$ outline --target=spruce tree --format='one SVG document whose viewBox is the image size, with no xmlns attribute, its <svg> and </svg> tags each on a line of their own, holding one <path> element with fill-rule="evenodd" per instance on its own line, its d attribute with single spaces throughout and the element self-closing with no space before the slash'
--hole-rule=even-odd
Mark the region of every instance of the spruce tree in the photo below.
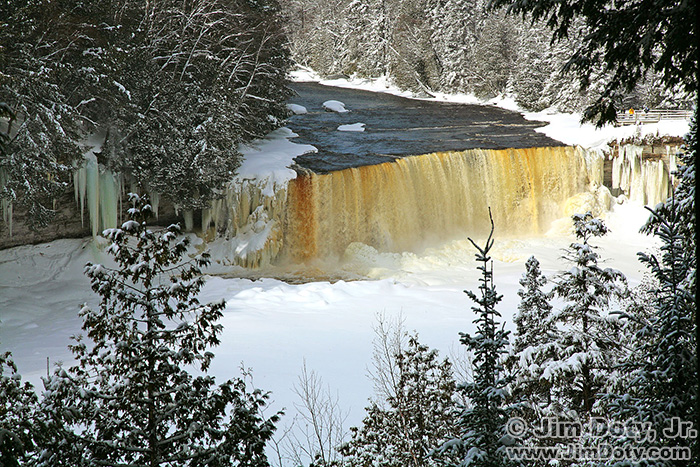
<svg viewBox="0 0 700 467">
<path fill-rule="evenodd" d="M 51 434 L 41 441 L 43 451 L 38 466 L 95 466 L 102 465 L 143 466 L 180 465 L 197 466 L 268 465 L 263 448 L 274 432 L 277 415 L 265 420 L 259 413 L 268 396 L 257 390 L 249 392 L 243 379 L 230 380 L 218 386 L 206 372 L 214 356 L 208 348 L 218 344 L 222 326 L 216 322 L 221 316 L 225 302 L 202 305 L 196 297 L 205 282 L 200 270 L 210 262 L 206 253 L 187 260 L 188 239 L 180 236 L 177 224 L 157 232 L 149 229 L 145 222 L 151 207 L 132 193 L 131 221 L 103 233 L 112 242 L 106 251 L 115 259 L 116 267 L 87 263 L 85 271 L 101 301 L 97 310 L 85 305 L 80 312 L 88 341 L 79 335 L 71 347 L 78 364 L 68 369 L 60 368 L 45 381 L 46 392 L 41 404 Z M 186 370 L 191 366 L 202 374 L 196 377 Z"/>
<path fill-rule="evenodd" d="M 473 381 L 461 384 L 459 388 L 470 405 L 462 408 L 458 420 L 458 437 L 444 444 L 441 450 L 448 450 L 458 457 L 460 466 L 495 467 L 511 465 L 505 447 L 513 442 L 506 432 L 506 424 L 511 411 L 506 402 L 508 396 L 507 389 L 511 379 L 506 373 L 503 362 L 509 343 L 509 333 L 497 320 L 501 316 L 495 307 L 503 297 L 497 294 L 493 278 L 493 266 L 489 253 L 493 245 L 493 220 L 491 220 L 491 231 L 483 248 L 478 246 L 473 240 L 469 239 L 477 250 L 476 256 L 482 276 L 480 280 L 479 294 L 469 291 L 464 291 L 477 304 L 471 308 L 478 315 L 474 322 L 477 328 L 474 336 L 461 332 L 461 341 L 473 355 Z"/>
<path fill-rule="evenodd" d="M 556 344 L 560 347 L 559 361 L 553 365 L 555 387 L 564 409 L 575 412 L 579 416 L 591 415 L 599 391 L 604 389 L 617 358 L 619 346 L 615 332 L 616 323 L 608 314 L 610 305 L 617 299 L 624 297 L 626 293 L 626 279 L 620 271 L 610 268 L 604 268 L 599 265 L 599 254 L 589 240 L 606 234 L 608 230 L 602 220 L 593 217 L 590 213 L 572 215 L 575 234 L 579 242 L 571 243 L 563 258 L 571 264 L 571 268 L 558 274 L 552 279 L 555 284 L 553 292 L 566 303 L 555 315 L 554 320 L 560 328 Z"/>
<path fill-rule="evenodd" d="M 436 451 L 442 444 L 456 434 L 453 404 L 455 385 L 452 375 L 451 365 L 447 359 L 439 362 L 437 351 L 419 343 L 416 335 L 409 337 L 406 349 L 395 356 L 397 369 L 396 393 L 387 397 L 386 404 L 371 403 L 361 426 L 351 428 L 353 438 L 339 449 L 347 465 L 361 467 L 424 467 L 442 465 L 446 460 L 446 454 Z"/>
<path fill-rule="evenodd" d="M 34 450 L 35 425 L 33 421 L 38 399 L 32 385 L 27 382 L 23 383 L 10 353 L 0 353 L 0 466 L 7 467 L 13 467 L 21 465 L 27 460 Z"/>
<path fill-rule="evenodd" d="M 671 218 L 666 218 L 655 212 L 656 222 L 656 235 L 662 242 L 660 256 L 640 253 L 640 261 L 648 267 L 656 283 L 648 288 L 652 298 L 653 314 L 648 316 L 638 315 L 631 317 L 642 323 L 635 336 L 634 345 L 627 360 L 622 363 L 622 368 L 628 375 L 618 395 L 610 395 L 606 398 L 612 408 L 612 412 L 619 420 L 645 423 L 657 433 L 655 438 L 615 440 L 635 445 L 684 447 L 689 450 L 696 447 L 698 437 L 682 436 L 664 436 L 664 430 L 671 428 L 671 421 L 675 418 L 687 422 L 693 422 L 696 399 L 698 395 L 698 380 L 695 372 L 696 360 L 693 315 L 696 306 L 688 279 L 693 268 L 692 256 L 694 250 L 686 248 L 681 216 L 671 210 Z M 682 462 L 661 459 L 656 465 L 687 465 Z"/>
<path fill-rule="evenodd" d="M 517 403 L 519 414 L 532 424 L 544 417 L 553 415 L 552 410 L 556 404 L 552 399 L 551 388 L 552 384 L 550 366 L 557 359 L 558 347 L 556 343 L 557 329 L 552 316 L 551 294 L 541 290 L 548 282 L 541 271 L 539 261 L 533 256 L 526 261 L 526 270 L 519 282 L 523 288 L 518 291 L 521 301 L 514 319 L 516 330 L 512 353 L 508 359 L 508 366 L 514 376 L 512 395 L 513 401 Z"/>
</svg>

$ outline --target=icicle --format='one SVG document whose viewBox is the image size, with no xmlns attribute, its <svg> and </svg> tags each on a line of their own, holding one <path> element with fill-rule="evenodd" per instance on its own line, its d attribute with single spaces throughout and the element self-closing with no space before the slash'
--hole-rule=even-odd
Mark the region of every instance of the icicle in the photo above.
<svg viewBox="0 0 700 467">
<path fill-rule="evenodd" d="M 84 226 L 84 215 L 86 195 L 87 177 L 86 161 L 83 165 L 76 169 L 73 174 L 75 195 L 77 205 L 80 211 L 81 221 L 81 226 Z"/>
<path fill-rule="evenodd" d="M 185 231 L 192 232 L 194 227 L 193 214 L 193 210 L 189 209 L 191 210 L 183 210 L 183 216 L 185 224 Z"/>
<path fill-rule="evenodd" d="M 157 192 L 149 189 L 148 192 L 149 197 L 151 206 L 152 207 L 152 211 L 156 219 L 158 218 L 158 214 L 160 199 L 160 194 Z"/>
<path fill-rule="evenodd" d="M 635 145 L 625 145 L 620 148 L 620 154 L 613 159 L 612 172 L 612 185 L 613 189 L 619 188 L 630 200 L 653 206 L 665 200 L 669 196 L 671 187 L 670 176 L 676 164 L 675 159 L 669 154 L 668 168 L 661 159 L 645 159 L 643 155 L 644 147 Z M 671 149 L 667 147 L 667 154 Z"/>
<path fill-rule="evenodd" d="M 127 195 L 124 191 L 124 176 L 121 174 L 116 175 L 117 179 L 118 186 L 117 191 L 118 195 L 118 223 L 120 226 L 123 222 L 123 218 L 122 218 L 124 210 L 123 207 L 123 201 Z"/>
<path fill-rule="evenodd" d="M 94 238 L 99 234 L 100 220 L 99 214 L 100 202 L 100 189 L 99 185 L 100 179 L 99 168 L 96 156 L 91 152 L 84 156 L 86 160 L 86 164 L 85 168 L 86 174 L 86 196 L 92 234 Z"/>
<path fill-rule="evenodd" d="M 119 188 L 119 184 L 114 175 L 109 170 L 102 170 L 99 179 L 99 206 L 101 226 L 101 230 L 118 227 L 118 212 L 119 200 L 121 192 Z"/>
<path fill-rule="evenodd" d="M 671 152 L 671 148 L 667 144 L 666 148 L 666 152 L 668 156 L 669 160 L 669 174 L 672 186 L 676 185 L 675 175 L 678 170 L 677 156 L 675 152 Z"/>
<path fill-rule="evenodd" d="M 13 206 L 11 201 L 3 197 L 0 201 L 0 206 L 2 209 L 3 221 L 7 224 L 10 237 L 14 236 L 13 235 Z M 4 188 L 7 183 L 7 177 L 6 172 L 2 169 L 0 169 L 0 194 Z"/>
<path fill-rule="evenodd" d="M 202 210 L 201 229 L 204 234 L 208 231 L 210 226 L 211 226 L 212 220 L 212 209 L 210 208 L 203 208 Z"/>
<path fill-rule="evenodd" d="M 74 194 L 75 201 L 78 208 L 80 207 L 79 198 L 79 184 L 78 186 L 79 181 L 78 172 L 80 169 L 80 167 L 78 167 L 77 163 L 75 163 L 73 172 L 71 176 L 73 182 Z"/>
</svg>

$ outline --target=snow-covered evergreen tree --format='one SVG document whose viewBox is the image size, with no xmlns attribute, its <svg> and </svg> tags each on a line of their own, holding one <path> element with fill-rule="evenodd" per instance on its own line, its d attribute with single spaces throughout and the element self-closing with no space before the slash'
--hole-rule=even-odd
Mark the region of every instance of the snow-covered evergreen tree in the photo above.
<svg viewBox="0 0 700 467">
<path fill-rule="evenodd" d="M 581 241 L 572 243 L 565 251 L 564 259 L 571 264 L 571 268 L 556 275 L 552 280 L 555 285 L 552 291 L 566 303 L 554 316 L 554 320 L 559 326 L 557 342 L 559 349 L 559 360 L 550 366 L 557 396 L 566 412 L 572 411 L 581 416 L 590 415 L 598 396 L 598 392 L 605 388 L 617 359 L 619 347 L 618 337 L 615 332 L 617 324 L 608 314 L 610 305 L 626 295 L 626 279 L 620 271 L 610 268 L 604 268 L 599 265 L 599 254 L 589 240 L 606 234 L 608 230 L 602 220 L 593 217 L 590 213 L 572 215 L 575 235 Z"/>
<path fill-rule="evenodd" d="M 519 282 L 523 288 L 517 292 L 521 300 L 514 321 L 516 325 L 516 333 L 513 347 L 515 352 L 520 352 L 534 344 L 536 345 L 544 343 L 550 340 L 552 336 L 551 315 L 552 306 L 549 302 L 551 294 L 545 293 L 542 289 L 547 283 L 547 278 L 541 273 L 539 261 L 532 255 L 526 262 L 526 270 Z"/>
<path fill-rule="evenodd" d="M 653 312 L 651 316 L 636 315 L 631 318 L 641 322 L 634 340 L 634 346 L 628 358 L 622 365 L 622 369 L 627 373 L 618 395 L 611 395 L 606 398 L 611 407 L 611 412 L 620 420 L 647 423 L 657 434 L 656 439 L 620 440 L 636 445 L 671 446 L 693 448 L 697 441 L 697 437 L 681 436 L 664 436 L 664 430 L 672 428 L 671 421 L 676 418 L 686 422 L 693 422 L 696 401 L 698 396 L 698 384 L 696 370 L 696 350 L 695 330 L 693 321 L 695 308 L 693 289 L 689 287 L 688 277 L 693 274 L 692 249 L 686 248 L 680 214 L 669 218 L 657 217 L 656 235 L 662 242 L 660 257 L 640 253 L 640 260 L 646 265 L 657 282 L 649 291 L 652 298 Z M 663 460 L 654 465 L 685 465 Z"/>
<path fill-rule="evenodd" d="M 287 28 L 287 34 L 291 40 L 292 57 L 296 63 L 310 67 L 323 75 L 343 73 L 344 57 L 353 57 L 353 51 L 347 49 L 347 44 L 352 44 L 352 38 L 347 37 L 348 32 L 355 32 L 353 28 L 348 29 L 348 16 L 354 16 L 347 8 L 349 0 L 333 0 L 326 2 L 318 2 L 314 0 L 281 0 L 288 21 Z"/>
<path fill-rule="evenodd" d="M 427 13 L 431 35 L 431 42 L 440 67 L 439 85 L 442 90 L 457 92 L 463 92 L 471 89 L 470 84 L 474 78 L 472 67 L 475 57 L 473 53 L 476 42 L 479 37 L 485 15 L 484 0 L 433 0 L 428 2 Z"/>
<path fill-rule="evenodd" d="M 510 74 L 508 88 L 513 94 L 517 103 L 524 109 L 535 111 L 540 111 L 552 105 L 545 91 L 554 74 L 558 71 L 556 62 L 554 62 L 547 32 L 538 24 L 532 24 L 528 27 L 523 26 L 523 30 L 518 35 L 517 65 Z"/>
<path fill-rule="evenodd" d="M 478 38 L 472 51 L 474 58 L 471 62 L 469 73 L 474 76 L 470 81 L 470 91 L 481 97 L 492 97 L 505 94 L 511 73 L 516 69 L 519 37 L 518 39 L 517 21 L 512 18 L 500 13 L 490 15 L 485 18 Z"/>
<path fill-rule="evenodd" d="M 77 142 L 84 134 L 79 112 L 72 104 L 69 94 L 75 90 L 64 87 L 80 63 L 74 43 L 80 39 L 75 36 L 75 26 L 67 21 L 56 2 L 42 2 L 34 0 L 23 0 L 15 2 L 4 2 L 0 22 L 0 102 L 4 102 L 12 115 L 0 117 L 0 131 L 6 141 L 4 151 L 0 156 L 0 198 L 4 205 L 26 210 L 30 228 L 44 227 L 54 216 L 52 200 L 66 189 L 71 164 L 81 155 Z"/>
<path fill-rule="evenodd" d="M 351 427 L 352 439 L 339 448 L 344 457 L 345 465 L 356 467 L 424 467 L 442 465 L 448 460 L 448 454 L 437 450 L 444 442 L 456 435 L 456 429 L 453 399 L 455 392 L 455 385 L 452 375 L 451 365 L 447 359 L 439 362 L 437 352 L 418 342 L 417 335 L 409 336 L 406 348 L 395 356 L 397 380 L 394 388 L 396 392 L 388 397 L 385 404 L 372 403 L 367 409 L 367 414 L 361 427 Z"/>
<path fill-rule="evenodd" d="M 374 77 L 386 75 L 388 70 L 388 59 L 390 52 L 390 33 L 393 13 L 388 0 L 353 0 L 348 3 L 345 10 L 347 18 L 347 31 L 344 38 L 344 47 L 346 51 L 342 71 L 349 75 L 356 74 L 363 77 Z"/>
<path fill-rule="evenodd" d="M 23 465 L 25 461 L 34 450 L 34 438 L 35 432 L 34 415 L 38 400 L 32 385 L 28 382 L 22 383 L 21 376 L 17 373 L 17 368 L 9 352 L 0 353 L 0 466 L 7 467 L 13 467 Z"/>
<path fill-rule="evenodd" d="M 134 206 L 130 211 L 131 219 L 118 228 L 108 230 L 103 233 L 112 242 L 107 251 L 114 257 L 116 268 L 88 263 L 85 271 L 101 300 L 98 310 L 84 305 L 80 313 L 88 341 L 79 336 L 71 347 L 78 364 L 68 369 L 61 368 L 45 380 L 46 391 L 40 408 L 51 435 L 40 440 L 41 453 L 37 466 L 87 466 L 110 465 L 137 466 L 185 465 L 198 466 L 267 466 L 264 447 L 274 430 L 277 416 L 264 420 L 259 409 L 266 404 L 267 395 L 257 390 L 249 392 L 243 379 L 229 380 L 218 386 L 206 372 L 213 358 L 210 347 L 218 344 L 221 325 L 216 323 L 224 307 L 224 302 L 202 305 L 196 297 L 205 282 L 199 269 L 210 262 L 206 253 L 185 261 L 188 239 L 180 236 L 177 224 L 156 232 L 144 224 L 151 207 L 135 195 L 130 195 Z M 186 370 L 191 366 L 205 374 L 194 376 Z"/>
<path fill-rule="evenodd" d="M 556 404 L 552 399 L 551 389 L 552 383 L 548 367 L 557 359 L 558 349 L 556 342 L 558 332 L 552 317 L 551 295 L 542 290 L 548 281 L 541 272 L 538 260 L 533 256 L 526 261 L 526 271 L 519 282 L 523 288 L 517 292 L 521 299 L 515 319 L 516 330 L 512 353 L 508 359 L 508 365 L 513 374 L 512 393 L 513 401 L 517 403 L 519 415 L 534 424 L 545 416 L 552 416 L 556 410 Z"/>
<path fill-rule="evenodd" d="M 450 452 L 457 457 L 459 466 L 495 467 L 512 465 L 504 448 L 513 441 L 506 432 L 506 424 L 511 411 L 506 402 L 508 396 L 507 389 L 511 379 L 506 373 L 503 362 L 509 343 L 509 333 L 497 320 L 501 316 L 495 307 L 502 298 L 495 290 L 493 275 L 493 266 L 489 254 L 493 244 L 493 220 L 492 229 L 483 248 L 470 239 L 478 252 L 476 256 L 482 276 L 480 280 L 479 295 L 471 291 L 464 291 L 477 304 L 471 308 L 478 315 L 474 322 L 477 328 L 475 335 L 461 333 L 461 341 L 473 353 L 473 381 L 461 384 L 459 388 L 470 405 L 462 408 L 458 420 L 458 436 L 444 444 L 441 450 Z"/>
</svg>

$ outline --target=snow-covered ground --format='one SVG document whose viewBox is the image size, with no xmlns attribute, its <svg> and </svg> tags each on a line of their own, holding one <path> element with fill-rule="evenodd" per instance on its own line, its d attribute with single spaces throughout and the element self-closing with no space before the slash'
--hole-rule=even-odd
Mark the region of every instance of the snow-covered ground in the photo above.
<svg viewBox="0 0 700 467">
<path fill-rule="evenodd" d="M 366 245 L 354 244 L 348 249 L 342 269 L 345 276 L 360 275 L 370 280 L 291 284 L 268 278 L 254 281 L 217 275 L 210 277 L 200 299 L 205 302 L 226 298 L 223 335 L 211 371 L 221 380 L 238 375 L 240 364 L 252 368 L 256 386 L 273 392 L 274 408 L 286 408 L 288 415 L 282 423 L 291 422 L 296 398 L 292 389 L 304 361 L 310 370 L 315 370 L 339 397 L 342 407 L 351 412 L 346 425 L 359 424 L 368 398 L 372 396 L 372 385 L 366 376 L 371 357 L 374 326 L 378 312 L 390 316 L 403 315 L 407 330 L 416 330 L 424 343 L 441 350 L 443 356 L 459 346 L 459 333 L 473 330 L 471 304 L 463 290 L 478 288 L 474 250 L 464 236 L 419 252 L 381 253 Z M 48 362 L 70 362 L 69 337 L 81 331 L 77 314 L 81 303 L 96 301 L 81 270 L 86 262 L 108 262 L 102 244 L 86 239 L 73 239 L 0 251 L 0 349 L 12 351 L 23 376 L 39 387 Z M 499 308 L 510 329 L 517 304 L 518 281 L 528 257 L 535 254 L 547 276 L 566 267 L 558 257 L 573 238 L 562 225 L 565 219 L 544 236 L 529 238 L 503 238 L 497 230 L 494 255 L 496 288 L 505 296 Z M 635 254 L 653 247 L 653 240 L 637 232 L 648 216 L 641 206 L 625 202 L 607 214 L 606 222 L 613 232 L 598 243 L 609 265 L 625 272 L 632 286 L 640 282 L 643 272 Z M 270 177 L 279 183 L 295 175 L 287 166 L 294 156 L 314 148 L 293 145 L 291 132 L 283 129 L 245 150 L 249 160 L 242 166 L 239 178 Z M 532 117 L 553 122 L 543 130 L 557 140 L 590 146 L 614 137 L 621 137 L 634 128 L 611 128 L 598 131 L 579 125 L 577 116 L 538 114 Z M 330 84 L 394 92 L 382 82 L 334 82 Z M 670 128 L 657 129 L 664 134 L 684 135 L 687 123 L 675 121 Z M 437 96 L 439 100 L 468 101 L 469 96 Z M 220 265 L 209 273 L 225 271 Z"/>
</svg>

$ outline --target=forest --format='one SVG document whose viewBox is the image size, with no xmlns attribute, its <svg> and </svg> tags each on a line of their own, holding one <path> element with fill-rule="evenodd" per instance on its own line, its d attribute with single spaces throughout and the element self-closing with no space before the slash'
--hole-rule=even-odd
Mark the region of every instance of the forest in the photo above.
<svg viewBox="0 0 700 467">
<path fill-rule="evenodd" d="M 282 0 L 289 17 L 287 26 L 293 60 L 326 76 L 341 75 L 368 77 L 388 76 L 398 87 L 426 95 L 438 91 L 452 93 L 471 93 L 483 98 L 510 94 L 523 109 L 537 111 L 551 107 L 568 112 L 580 112 L 592 103 L 612 74 L 602 63 L 593 68 L 583 82 L 576 73 L 565 73 L 564 69 L 590 29 L 582 18 L 575 18 L 562 39 L 554 42 L 545 17 L 534 21 L 531 14 L 521 17 L 507 14 L 505 9 L 488 9 L 489 0 L 333 0 L 326 2 L 307 0 Z M 648 70 L 635 86 L 617 94 L 615 103 L 618 110 L 647 107 L 691 108 L 692 96 L 684 92 L 682 87 L 666 88 L 658 71 Z"/>
<path fill-rule="evenodd" d="M 28 213 L 34 228 L 48 225 L 53 215 L 51 200 L 65 191 L 73 169 L 84 164 L 82 146 L 89 142 L 100 146 L 98 161 L 104 167 L 129 177 L 133 185 L 159 194 L 184 209 L 204 206 L 212 198 L 214 190 L 232 177 L 240 162 L 237 144 L 257 138 L 280 126 L 286 116 L 286 74 L 289 62 L 279 9 L 274 1 L 197 1 L 193 2 L 87 1 L 67 1 L 13 0 L 0 3 L 0 100 L 7 115 L 1 131 L 6 140 L 0 162 L 0 194 L 6 216 L 9 204 Z"/>
</svg>

